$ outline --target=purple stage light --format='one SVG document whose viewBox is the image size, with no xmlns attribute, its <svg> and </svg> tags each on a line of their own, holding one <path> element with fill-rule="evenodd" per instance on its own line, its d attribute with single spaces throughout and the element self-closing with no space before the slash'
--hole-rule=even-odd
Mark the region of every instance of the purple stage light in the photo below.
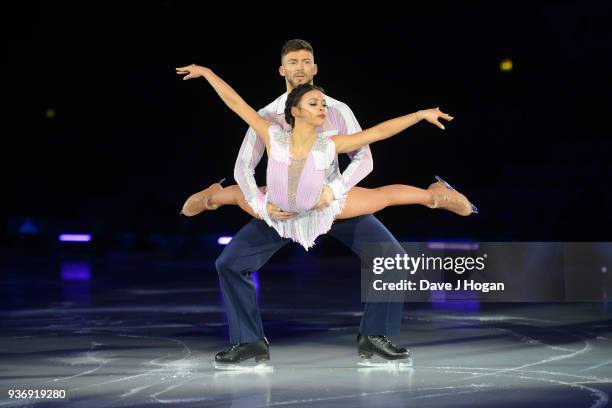
<svg viewBox="0 0 612 408">
<path fill-rule="evenodd" d="M 453 310 L 459 312 L 478 312 L 480 309 L 480 302 L 476 301 L 461 301 L 445 300 L 447 301 L 435 302 L 431 303 L 433 309 L 438 309 Z"/>
<path fill-rule="evenodd" d="M 60 234 L 59 239 L 59 241 L 66 242 L 88 242 L 92 239 L 90 234 Z"/>
<path fill-rule="evenodd" d="M 61 273 L 63 281 L 89 281 L 91 278 L 91 266 L 89 262 L 83 261 L 65 261 L 61 263 Z"/>
<path fill-rule="evenodd" d="M 255 288 L 256 292 L 256 296 L 260 295 L 259 294 L 259 283 L 258 272 L 253 272 L 252 274 L 252 278 Z"/>
<path fill-rule="evenodd" d="M 229 236 L 222 236 L 218 238 L 217 243 L 220 245 L 226 245 L 230 242 L 233 237 Z"/>
</svg>

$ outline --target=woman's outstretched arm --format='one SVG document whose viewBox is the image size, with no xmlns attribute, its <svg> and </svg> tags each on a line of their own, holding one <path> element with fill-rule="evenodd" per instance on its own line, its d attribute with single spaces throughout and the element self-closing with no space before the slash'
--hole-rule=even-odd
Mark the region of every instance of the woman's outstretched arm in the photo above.
<svg viewBox="0 0 612 408">
<path fill-rule="evenodd" d="M 245 102 L 235 90 L 219 77 L 213 73 L 211 69 L 193 64 L 188 66 L 175 68 L 178 75 L 184 75 L 183 80 L 193 79 L 201 77 L 204 77 L 214 89 L 226 105 L 237 114 L 250 126 L 251 126 L 264 141 L 269 149 L 269 139 L 268 130 L 270 122 L 261 117 L 252 107 Z"/>
<path fill-rule="evenodd" d="M 389 138 L 412 126 L 424 119 L 444 130 L 444 126 L 437 120 L 440 118 L 450 121 L 453 117 L 445 113 L 441 112 L 439 108 L 435 108 L 420 111 L 386 121 L 364 131 L 350 135 L 345 135 L 331 136 L 335 144 L 337 153 L 343 153 L 350 152 L 362 146 L 381 140 Z"/>
</svg>

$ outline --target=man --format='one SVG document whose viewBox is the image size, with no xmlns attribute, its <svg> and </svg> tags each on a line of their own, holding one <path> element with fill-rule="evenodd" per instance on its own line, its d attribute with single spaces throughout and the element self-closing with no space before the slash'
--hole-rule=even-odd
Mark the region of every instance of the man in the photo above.
<svg viewBox="0 0 612 408">
<path fill-rule="evenodd" d="M 291 240 L 282 238 L 261 219 L 252 219 L 233 238 L 218 258 L 216 264 L 227 312 L 231 347 L 215 355 L 215 365 L 220 368 L 224 365 L 238 363 L 253 358 L 258 362 L 269 360 L 269 344 L 264 335 L 251 273 L 261 268 L 275 252 Z M 357 341 L 359 355 L 366 359 L 375 354 L 386 359 L 403 359 L 411 356 L 409 351 L 393 344 L 388 336 L 399 334 L 404 303 L 398 302 L 366 303 Z M 311 45 L 304 40 L 294 39 L 289 41 L 282 47 L 279 74 L 284 77 L 287 92 L 258 112 L 265 118 L 289 129 L 284 117 L 284 112 L 287 95 L 293 88 L 304 83 L 311 83 L 318 70 Z M 372 214 L 345 220 L 336 220 L 328 234 L 335 237 L 360 257 L 363 244 L 370 242 L 386 242 L 394 244 L 397 252 L 403 255 L 404 251 L 390 232 Z M 341 175 L 336 157 L 334 165 L 336 170 L 329 175 L 317 206 L 324 207 L 336 197 L 348 191 L 372 171 L 373 163 L 370 148 L 366 146 L 349 154 L 351 162 Z M 235 165 L 234 176 L 248 202 L 263 195 L 256 183 L 253 173 L 265 150 L 264 143 L 250 127 L 243 142 Z M 350 134 L 362 131 L 351 110 L 347 105 L 326 95 L 328 116 L 321 130 L 325 135 Z M 280 219 L 294 216 L 268 203 L 267 207 L 271 216 Z"/>
</svg>

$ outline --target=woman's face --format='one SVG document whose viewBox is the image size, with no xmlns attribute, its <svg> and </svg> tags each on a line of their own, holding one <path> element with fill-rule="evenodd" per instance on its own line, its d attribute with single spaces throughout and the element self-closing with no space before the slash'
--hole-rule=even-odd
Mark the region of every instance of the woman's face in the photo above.
<svg viewBox="0 0 612 408">
<path fill-rule="evenodd" d="M 318 127 L 322 126 L 326 119 L 327 113 L 327 105 L 323 93 L 317 90 L 311 90 L 304 94 L 298 104 L 298 108 L 294 107 L 292 109 L 293 114 L 297 122 L 299 120 L 303 121 L 308 124 Z"/>
</svg>

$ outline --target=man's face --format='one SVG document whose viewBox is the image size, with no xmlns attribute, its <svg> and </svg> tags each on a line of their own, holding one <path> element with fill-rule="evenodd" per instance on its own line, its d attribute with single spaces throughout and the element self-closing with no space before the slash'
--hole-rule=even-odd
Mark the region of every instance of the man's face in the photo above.
<svg viewBox="0 0 612 408">
<path fill-rule="evenodd" d="M 313 78 L 317 73 L 317 66 L 314 62 L 314 57 L 308 50 L 299 50 L 287 53 L 282 60 L 282 64 L 279 69 L 280 75 L 285 77 L 288 86 L 292 89 L 301 84 L 313 82 Z"/>
</svg>

